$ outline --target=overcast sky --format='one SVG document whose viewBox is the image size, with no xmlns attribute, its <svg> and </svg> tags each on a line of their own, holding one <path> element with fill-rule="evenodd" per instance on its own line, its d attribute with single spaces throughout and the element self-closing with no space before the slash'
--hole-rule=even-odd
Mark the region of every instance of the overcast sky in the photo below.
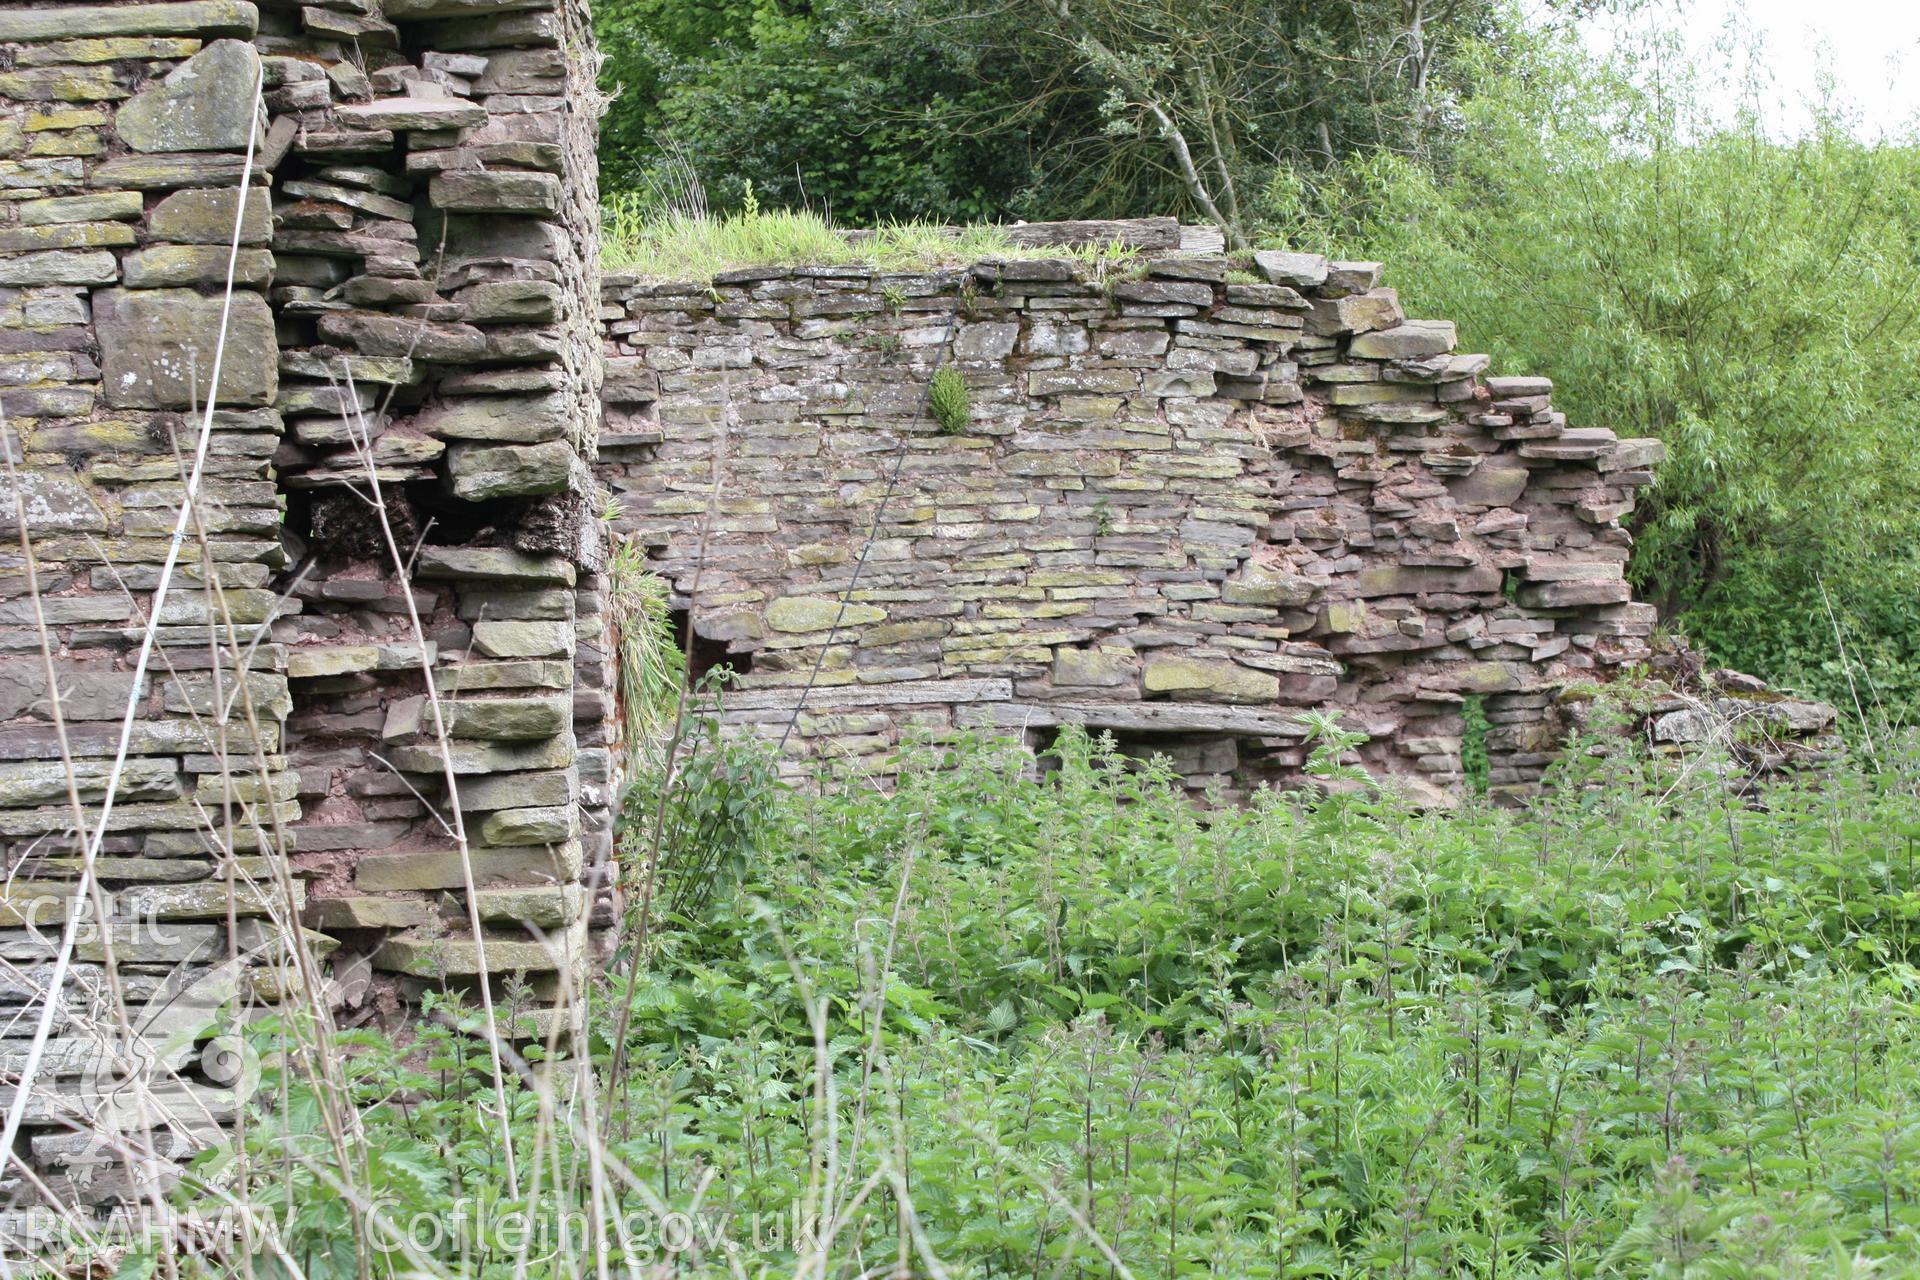
<svg viewBox="0 0 1920 1280">
<path fill-rule="evenodd" d="M 1742 12 L 1763 43 L 1764 66 L 1776 89 L 1768 103 L 1769 125 L 1788 135 L 1806 127 L 1805 103 L 1815 95 L 1821 70 L 1831 71 L 1841 95 L 1861 113 L 1861 131 L 1869 137 L 1911 131 L 1920 123 L 1920 0 L 1664 0 L 1668 15 L 1681 14 L 1690 42 L 1703 49 L 1723 34 L 1732 15 Z M 1587 37 L 1597 48 L 1608 45 L 1612 20 L 1600 17 L 1591 23 Z"/>
</svg>

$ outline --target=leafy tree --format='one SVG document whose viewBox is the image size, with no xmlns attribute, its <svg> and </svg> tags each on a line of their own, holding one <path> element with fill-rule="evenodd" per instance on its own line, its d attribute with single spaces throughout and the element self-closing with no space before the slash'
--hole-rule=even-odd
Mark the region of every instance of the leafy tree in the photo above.
<svg viewBox="0 0 1920 1280">
<path fill-rule="evenodd" d="M 989 138 L 956 134 L 943 123 L 951 110 L 976 108 L 982 85 L 970 55 L 923 41 L 876 42 L 859 35 L 865 25 L 851 0 L 725 0 L 697 7 L 674 0 L 612 0 L 596 10 L 596 23 L 607 57 L 602 82 L 617 95 L 602 128 L 603 187 L 637 189 L 678 208 L 738 208 L 750 187 L 766 205 L 823 209 L 846 226 L 918 218 L 963 222 L 995 219 L 1004 194 L 1026 180 L 1025 149 L 1016 133 Z"/>
<path fill-rule="evenodd" d="M 749 182 L 764 203 L 825 207 L 844 224 L 913 217 L 963 221 L 1172 213 L 1223 224 L 1238 238 L 1250 224 L 1247 193 L 1264 187 L 1277 166 L 1326 166 L 1371 146 L 1423 157 L 1442 147 L 1456 125 L 1453 101 L 1466 89 L 1464 52 L 1475 42 L 1504 43 L 1518 21 L 1495 0 L 989 0 L 724 0 L 696 7 L 667 0 L 611 0 L 597 11 L 608 85 L 621 91 L 602 131 L 606 185 L 682 189 L 682 161 L 717 208 L 738 206 Z"/>
<path fill-rule="evenodd" d="M 1310 0 L 1031 0 L 995 5 L 976 0 L 863 0 L 890 45 L 919 32 L 966 46 L 999 77 L 998 92 L 947 109 L 953 128 L 994 133 L 1030 120 L 1041 143 L 1035 161 L 1044 184 L 1016 201 L 1035 216 L 1117 216 L 1168 211 L 1223 225 L 1233 240 L 1242 241 L 1250 217 L 1242 193 L 1261 184 L 1276 166 L 1331 164 L 1356 149 L 1383 146 L 1423 156 L 1446 134 L 1466 42 L 1502 39 L 1507 15 L 1494 0 L 1361 0 L 1339 5 Z"/>
</svg>

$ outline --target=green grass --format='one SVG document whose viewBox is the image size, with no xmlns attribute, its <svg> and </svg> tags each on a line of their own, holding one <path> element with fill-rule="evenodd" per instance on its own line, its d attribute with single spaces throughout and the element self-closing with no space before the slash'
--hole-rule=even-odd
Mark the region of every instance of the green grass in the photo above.
<svg viewBox="0 0 1920 1280">
<path fill-rule="evenodd" d="M 989 226 L 948 227 L 923 223 L 892 223 L 852 237 L 810 210 L 759 210 L 716 216 L 661 213 L 637 199 L 615 195 L 602 208 L 602 264 L 609 271 L 632 271 L 646 278 L 705 282 L 725 270 L 764 265 L 862 266 L 884 271 L 912 271 L 974 262 L 984 258 L 1085 258 L 1089 261 L 1125 255 L 1113 248 L 1032 250 L 1016 247 L 1001 228 Z"/>
<path fill-rule="evenodd" d="M 1417 814 L 1381 798 L 1266 795 L 1246 811 L 1196 814 L 1165 769 L 1137 767 L 1070 732 L 1045 779 L 1016 748 L 968 743 L 916 753 L 892 794 L 861 786 L 823 797 L 772 788 L 755 752 L 706 745 L 696 781 L 669 805 L 662 902 L 679 902 L 645 956 L 619 955 L 593 987 L 588 1054 L 560 1062 L 552 1089 L 510 1091 L 522 1167 L 548 1170 L 541 1189 L 505 1194 L 483 1046 L 470 1035 L 434 1027 L 409 1044 L 357 1032 L 342 1047 L 377 1212 L 354 1210 L 319 1131 L 321 1089 L 289 1061 L 271 1066 L 250 1126 L 255 1201 L 311 1276 L 352 1276 L 346 1241 L 356 1215 L 468 1222 L 469 1248 L 376 1252 L 368 1274 L 569 1277 L 647 1257 L 684 1276 L 913 1274 L 961 1277 L 1816 1277 L 1920 1275 L 1920 756 L 1882 749 L 1888 767 L 1770 788 L 1757 806 L 1731 800 L 1706 767 L 1677 774 L 1630 757 L 1574 755 L 1536 811 Z M 471 1225 L 516 1210 L 553 1225 L 597 1206 L 601 1216 L 702 1215 L 741 1247 L 663 1251 L 658 1237 L 521 1249 Z M 625 1072 L 610 1079 L 611 1031 L 630 990 L 634 1016 Z M 795 1241 L 792 1213 L 825 1215 L 830 1242 Z M 654 812 L 651 795 L 632 796 L 627 840 Z M 193 1262 L 188 1274 L 235 1274 L 232 1254 Z"/>
<path fill-rule="evenodd" d="M 617 656 L 618 704 L 621 722 L 621 743 L 629 770 L 634 775 L 651 766 L 652 758 L 670 732 L 677 701 L 685 676 L 685 657 L 670 618 L 668 584 L 648 570 L 644 548 L 629 537 L 620 539 L 611 551 L 605 573 L 608 589 L 608 609 Z"/>
</svg>

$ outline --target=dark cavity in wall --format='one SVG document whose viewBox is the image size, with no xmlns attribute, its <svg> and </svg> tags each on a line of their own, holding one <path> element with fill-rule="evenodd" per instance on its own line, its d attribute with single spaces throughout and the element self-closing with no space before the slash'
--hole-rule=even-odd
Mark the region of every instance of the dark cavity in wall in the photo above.
<svg viewBox="0 0 1920 1280">
<path fill-rule="evenodd" d="M 289 490 L 284 528 L 288 536 L 316 565 L 361 561 L 390 566 L 392 557 L 378 511 L 369 499 L 343 488 Z M 389 486 L 382 490 L 387 521 L 395 543 L 405 554 L 419 539 L 421 525 L 417 507 L 401 486 Z"/>
<path fill-rule="evenodd" d="M 567 495 L 529 499 L 506 498 L 474 502 L 454 497 L 436 480 L 384 485 L 381 491 L 395 542 L 405 558 L 420 544 L 447 546 L 509 546 L 535 554 L 565 554 L 579 535 L 578 502 Z M 392 560 L 377 510 L 369 499 L 342 487 L 289 491 L 285 527 L 297 555 L 311 556 L 316 563 L 368 561 L 387 567 Z"/>
<path fill-rule="evenodd" d="M 719 670 L 718 684 L 719 688 L 734 688 L 737 678 L 752 671 L 754 666 L 752 652 L 732 652 L 726 642 L 701 636 L 690 628 L 688 613 L 684 608 L 670 611 L 669 624 L 677 645 L 686 656 L 689 680 L 697 686 L 712 672 Z"/>
<path fill-rule="evenodd" d="M 1232 735 L 1203 733 L 1118 732 L 1089 728 L 1089 737 L 1112 739 L 1113 754 L 1095 756 L 1097 764 L 1140 771 L 1153 767 L 1156 761 L 1168 771 L 1169 779 L 1203 791 L 1209 784 L 1228 789 L 1236 784 L 1243 765 L 1241 754 L 1242 743 Z M 1035 755 L 1035 771 L 1042 777 L 1060 771 L 1062 761 L 1058 748 L 1062 729 L 1052 726 L 1025 731 L 1025 744 Z"/>
</svg>

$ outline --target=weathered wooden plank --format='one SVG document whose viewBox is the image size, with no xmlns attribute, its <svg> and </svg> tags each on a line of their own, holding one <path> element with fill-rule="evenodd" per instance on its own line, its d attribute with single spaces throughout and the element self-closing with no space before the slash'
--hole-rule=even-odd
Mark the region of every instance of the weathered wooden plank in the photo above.
<svg viewBox="0 0 1920 1280">
<path fill-rule="evenodd" d="M 806 693 L 805 705 L 810 709 L 933 704 L 960 704 L 1003 701 L 1012 697 L 1011 681 L 1004 678 L 909 681 L 887 684 L 817 687 Z M 725 695 L 725 711 L 790 710 L 800 701 L 802 691 L 798 686 L 737 691 Z"/>
<path fill-rule="evenodd" d="M 1248 736 L 1304 738 L 1308 728 L 1290 713 L 1196 703 L 1164 702 L 1105 703 L 1091 702 L 1005 702 L 959 709 L 955 722 L 961 726 L 1009 729 L 1042 728 L 1068 724 L 1127 732 L 1210 732 Z"/>
<path fill-rule="evenodd" d="M 1182 235 L 1179 221 L 1171 216 L 1133 219 L 1047 222 L 1016 224 L 1002 228 L 1014 245 L 1023 248 L 1120 245 L 1137 250 L 1176 250 L 1181 247 Z"/>
</svg>

